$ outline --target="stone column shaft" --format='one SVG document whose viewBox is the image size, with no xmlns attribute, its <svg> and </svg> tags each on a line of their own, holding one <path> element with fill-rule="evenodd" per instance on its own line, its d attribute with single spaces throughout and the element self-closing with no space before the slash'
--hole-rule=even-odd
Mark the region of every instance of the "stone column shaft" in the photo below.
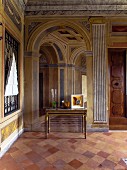
<svg viewBox="0 0 127 170">
<path fill-rule="evenodd" d="M 24 99 L 24 125 L 26 130 L 32 130 L 38 128 L 39 124 L 39 57 L 36 57 L 36 54 L 28 53 L 26 53 L 25 56 L 25 74 L 24 73 L 25 81 Z"/>
</svg>

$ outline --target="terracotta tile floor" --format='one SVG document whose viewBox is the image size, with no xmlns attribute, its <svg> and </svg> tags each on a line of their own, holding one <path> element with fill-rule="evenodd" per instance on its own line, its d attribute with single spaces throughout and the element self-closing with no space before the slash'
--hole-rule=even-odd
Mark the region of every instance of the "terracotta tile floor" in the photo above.
<svg viewBox="0 0 127 170">
<path fill-rule="evenodd" d="M 123 162 L 122 158 L 127 158 L 127 132 L 110 132 L 106 133 L 100 132 L 92 132 L 87 133 L 87 139 L 84 139 L 82 134 L 78 133 L 50 133 L 48 139 L 45 139 L 44 133 L 38 132 L 24 132 L 20 137 L 12 146 L 5 155 L 1 158 L 0 163 L 0 170 L 76 170 L 74 169 L 83 170 L 123 170 L 127 169 L 127 165 Z"/>
</svg>

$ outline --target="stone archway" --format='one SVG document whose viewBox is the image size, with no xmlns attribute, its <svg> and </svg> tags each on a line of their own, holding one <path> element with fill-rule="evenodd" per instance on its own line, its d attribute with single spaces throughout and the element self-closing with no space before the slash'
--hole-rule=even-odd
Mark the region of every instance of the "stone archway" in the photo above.
<svg viewBox="0 0 127 170">
<path fill-rule="evenodd" d="M 65 20 L 65 21 L 56 20 L 54 21 L 50 21 L 46 23 L 39 26 L 31 35 L 28 40 L 26 49 L 27 49 L 25 60 L 25 73 L 26 81 L 28 84 L 27 86 L 31 85 L 31 89 L 29 89 L 25 88 L 25 95 L 28 100 L 29 100 L 29 95 L 31 92 L 31 105 L 36 107 L 30 107 L 30 109 L 29 109 L 25 107 L 25 112 L 26 116 L 24 121 L 26 122 L 26 128 L 31 129 L 29 128 L 33 129 L 36 128 L 39 124 L 38 125 L 39 117 L 39 67 L 39 59 L 40 53 L 39 55 L 39 50 L 41 46 L 44 42 L 44 39 L 48 39 L 48 36 L 52 34 L 57 35 L 53 33 L 58 30 L 60 30 L 59 32 L 61 31 L 63 35 L 65 35 L 62 31 L 65 31 L 62 29 L 65 29 L 66 33 L 71 32 L 72 32 L 78 36 L 80 35 L 80 40 L 83 41 L 84 51 L 89 51 L 91 50 L 91 46 L 90 37 L 86 30 L 74 22 L 70 21 L 69 22 Z M 74 48 L 73 46 L 68 48 L 68 44 L 66 42 L 63 46 L 63 50 L 60 44 L 54 43 L 53 42 L 51 38 L 49 36 L 50 42 L 54 44 L 53 45 L 58 52 L 59 47 L 62 51 L 64 60 L 60 60 L 60 57 L 58 63 L 58 82 L 62 82 L 63 83 L 58 83 L 58 89 L 60 96 L 58 96 L 59 100 L 59 104 L 63 99 L 68 100 L 70 94 L 73 94 L 73 85 L 71 86 L 67 86 L 72 83 L 73 83 L 73 80 L 68 78 L 73 76 L 73 69 L 72 58 L 70 57 L 73 52 L 73 50 L 78 48 Z M 28 67 L 29 60 L 31 63 L 31 68 L 29 67 L 31 73 L 31 80 L 29 75 L 27 76 L 29 71 L 27 65 Z M 31 118 L 30 121 L 26 121 L 28 120 L 26 119 Z M 27 127 L 28 122 L 31 124 Z M 34 90 L 32 89 L 36 89 L 36 93 Z M 71 38 L 74 40 L 73 36 Z M 70 40 L 70 36 L 68 39 Z M 30 79 L 30 80 L 29 82 L 28 79 Z M 58 36 L 57 39 L 59 39 Z"/>
<path fill-rule="evenodd" d="M 39 48 L 42 42 L 44 37 L 50 33 L 56 30 L 61 28 L 62 27 L 66 26 L 76 30 L 79 34 L 81 34 L 86 43 L 86 51 L 90 51 L 91 49 L 91 44 L 90 35 L 86 29 L 86 28 L 81 27 L 77 22 L 77 24 L 73 21 L 69 21 L 65 20 L 61 21 L 60 20 L 56 20 L 52 21 L 52 20 L 48 22 L 45 22 L 47 23 L 41 25 L 33 32 L 29 38 L 28 42 L 27 43 L 27 48 L 26 46 L 27 51 L 38 51 Z"/>
</svg>

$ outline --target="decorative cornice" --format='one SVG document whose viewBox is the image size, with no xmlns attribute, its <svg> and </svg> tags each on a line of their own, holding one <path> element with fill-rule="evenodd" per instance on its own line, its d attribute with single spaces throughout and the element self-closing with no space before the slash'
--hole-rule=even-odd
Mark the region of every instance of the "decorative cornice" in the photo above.
<svg viewBox="0 0 127 170">
<path fill-rule="evenodd" d="M 121 1 L 119 0 L 119 2 L 117 1 L 114 2 L 110 1 L 106 1 L 105 3 L 101 1 L 94 1 L 96 0 L 91 1 L 91 2 L 87 0 L 88 1 L 80 1 L 82 2 L 76 1 L 60 1 L 58 4 L 58 1 L 54 1 L 54 3 L 50 1 L 51 2 L 47 1 L 43 2 L 36 1 L 36 3 L 32 2 L 27 4 L 26 10 L 25 11 L 25 15 L 54 15 L 73 15 L 82 16 L 80 15 L 91 16 L 100 16 L 121 15 L 126 15 L 127 13 L 127 2 L 125 1 Z"/>
<path fill-rule="evenodd" d="M 57 10 L 57 11 L 61 10 L 66 11 L 64 10 L 69 10 L 73 11 L 78 10 L 83 11 L 81 10 L 86 11 L 115 11 L 120 10 L 124 11 L 122 10 L 127 10 L 127 4 L 125 5 L 120 5 L 114 4 L 116 5 L 110 4 L 112 5 L 108 5 L 104 4 L 106 5 L 95 4 L 91 5 L 92 4 L 86 4 L 78 5 L 72 4 L 66 5 L 60 6 L 62 5 L 45 5 L 41 4 L 41 5 L 28 6 L 26 7 L 26 11 L 34 11 L 35 8 L 37 12 L 38 11 L 41 11 L 39 10 L 46 11 L 52 11 Z"/>
<path fill-rule="evenodd" d="M 4 9 L 7 15 L 10 17 L 12 21 L 16 26 L 19 30 L 20 32 L 22 28 L 21 19 L 21 18 L 16 10 L 14 6 L 10 0 L 4 0 Z"/>
<path fill-rule="evenodd" d="M 85 10 L 87 11 L 84 10 L 80 11 L 72 10 L 74 11 L 66 11 L 58 10 L 60 11 L 53 10 L 55 11 L 29 11 L 25 12 L 26 17 L 27 16 L 38 15 L 57 16 L 96 16 L 94 15 L 99 16 L 122 16 L 120 15 L 125 16 L 127 15 L 127 10 L 125 11 L 120 10 L 114 11 L 105 11 L 107 10 L 103 11 L 105 10 L 92 11 L 88 10 L 89 11 Z"/>
<path fill-rule="evenodd" d="M 35 6 L 40 5 L 46 6 L 50 5 L 54 6 L 52 5 L 73 5 L 71 4 L 76 5 L 105 5 L 103 4 L 110 5 L 116 5 L 114 4 L 119 5 L 127 5 L 127 1 L 125 0 L 102 0 L 104 1 L 100 0 L 68 0 L 70 1 L 66 0 L 43 0 L 45 1 L 36 0 L 32 1 L 34 0 L 23 0 L 26 1 L 28 5 L 37 5 Z"/>
</svg>

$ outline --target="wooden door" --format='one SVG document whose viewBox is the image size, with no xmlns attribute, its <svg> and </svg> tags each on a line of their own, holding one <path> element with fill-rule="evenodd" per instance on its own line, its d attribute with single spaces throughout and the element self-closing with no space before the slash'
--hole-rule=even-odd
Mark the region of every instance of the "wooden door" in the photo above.
<svg viewBox="0 0 127 170">
<path fill-rule="evenodd" d="M 110 109 L 109 124 L 109 128 L 112 129 L 120 130 L 121 129 L 127 129 L 127 122 L 125 104 L 126 106 L 125 85 L 125 81 L 126 77 L 125 73 L 126 63 L 126 50 L 124 49 L 110 49 L 109 52 L 109 61 L 110 79 Z"/>
</svg>

